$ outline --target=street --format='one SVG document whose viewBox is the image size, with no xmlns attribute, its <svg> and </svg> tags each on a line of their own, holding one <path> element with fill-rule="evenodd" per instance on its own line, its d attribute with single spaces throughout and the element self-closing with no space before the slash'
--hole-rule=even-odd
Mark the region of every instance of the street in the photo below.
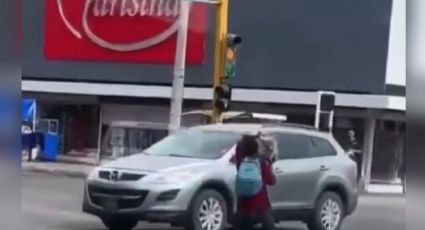
<svg viewBox="0 0 425 230">
<path fill-rule="evenodd" d="M 43 174 L 23 173 L 22 176 L 23 197 L 22 206 L 26 229 L 39 230 L 101 230 L 105 229 L 101 222 L 95 217 L 81 213 L 81 204 L 83 181 L 80 179 Z M 347 219 L 342 229 L 345 230 L 400 230 L 405 229 L 405 198 L 398 196 L 369 196 L 361 198 L 360 205 L 355 214 Z M 147 224 L 141 223 L 137 229 L 151 230 L 158 229 L 171 229 L 168 225 L 156 224 Z M 281 230 L 304 230 L 305 226 L 294 223 L 286 223 L 279 226 Z"/>
</svg>

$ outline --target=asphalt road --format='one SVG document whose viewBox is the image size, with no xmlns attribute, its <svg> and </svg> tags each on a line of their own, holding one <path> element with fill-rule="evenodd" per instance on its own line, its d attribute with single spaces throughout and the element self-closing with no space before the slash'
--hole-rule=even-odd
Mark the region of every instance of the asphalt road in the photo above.
<svg viewBox="0 0 425 230">
<path fill-rule="evenodd" d="M 24 229 L 41 230 L 104 230 L 102 223 L 95 217 L 81 213 L 81 199 L 82 195 L 83 181 L 79 179 L 39 174 L 22 173 L 23 192 L 22 197 L 22 207 L 26 228 Z M 400 230 L 405 229 L 405 198 L 397 196 L 367 196 L 361 198 L 360 205 L 355 214 L 347 219 L 344 224 L 343 230 Z M 141 223 L 137 229 L 150 230 L 162 229 L 163 230 L 169 230 L 173 229 L 166 225 Z M 280 226 L 279 230 L 303 230 L 307 229 L 303 225 L 295 223 L 285 223 Z"/>
</svg>

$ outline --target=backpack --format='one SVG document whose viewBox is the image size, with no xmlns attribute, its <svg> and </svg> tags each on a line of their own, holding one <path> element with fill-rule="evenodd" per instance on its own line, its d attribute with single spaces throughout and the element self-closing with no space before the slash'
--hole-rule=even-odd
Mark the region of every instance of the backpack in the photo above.
<svg viewBox="0 0 425 230">
<path fill-rule="evenodd" d="M 261 168 L 261 163 L 259 158 L 251 158 L 245 157 L 241 163 L 238 170 L 237 174 L 236 183 L 236 188 L 237 194 L 241 197 L 251 197 L 259 193 L 263 186 L 263 182 Z"/>
</svg>

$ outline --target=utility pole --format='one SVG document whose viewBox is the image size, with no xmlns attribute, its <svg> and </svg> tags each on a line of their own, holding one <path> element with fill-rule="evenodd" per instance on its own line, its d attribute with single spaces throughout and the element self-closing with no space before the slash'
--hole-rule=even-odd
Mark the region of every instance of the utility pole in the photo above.
<svg viewBox="0 0 425 230">
<path fill-rule="evenodd" d="M 222 113 L 230 110 L 231 98 L 232 93 L 231 80 L 235 77 L 236 71 L 236 52 L 237 48 L 242 42 L 242 38 L 235 34 L 228 33 L 228 0 L 222 0 L 218 6 L 216 18 L 216 31 L 214 69 L 213 94 L 213 111 L 211 115 L 211 119 L 212 123 L 221 122 Z"/>
<path fill-rule="evenodd" d="M 173 82 L 171 98 L 170 114 L 169 125 L 169 132 L 173 133 L 180 128 L 184 90 L 185 73 L 186 57 L 187 37 L 189 18 L 191 5 L 191 1 L 180 1 L 180 10 L 178 22 L 179 26 L 177 38 L 176 52 L 175 57 Z"/>
<path fill-rule="evenodd" d="M 216 17 L 216 30 L 215 43 L 214 66 L 214 71 L 213 90 L 221 84 L 221 79 L 224 73 L 225 56 L 224 52 L 226 51 L 227 47 L 226 37 L 228 32 L 228 16 L 229 0 L 222 0 L 217 4 Z M 214 104 L 215 100 L 213 98 L 213 109 L 211 119 L 212 123 L 218 122 L 220 118 L 220 113 Z"/>
</svg>

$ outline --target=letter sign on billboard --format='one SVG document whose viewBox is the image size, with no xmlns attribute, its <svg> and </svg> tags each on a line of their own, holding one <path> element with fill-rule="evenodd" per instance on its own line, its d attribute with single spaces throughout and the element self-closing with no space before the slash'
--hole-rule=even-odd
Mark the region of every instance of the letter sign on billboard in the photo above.
<svg viewBox="0 0 425 230">
<path fill-rule="evenodd" d="M 128 62 L 154 64 L 173 64 L 175 56 L 180 0 L 45 0 L 46 5 L 45 20 L 45 36 L 44 53 L 47 60 L 94 61 Z M 189 25 L 186 63 L 190 65 L 203 64 L 205 57 L 205 32 L 207 20 L 207 5 L 202 3 L 193 3 L 191 8 Z"/>
</svg>

